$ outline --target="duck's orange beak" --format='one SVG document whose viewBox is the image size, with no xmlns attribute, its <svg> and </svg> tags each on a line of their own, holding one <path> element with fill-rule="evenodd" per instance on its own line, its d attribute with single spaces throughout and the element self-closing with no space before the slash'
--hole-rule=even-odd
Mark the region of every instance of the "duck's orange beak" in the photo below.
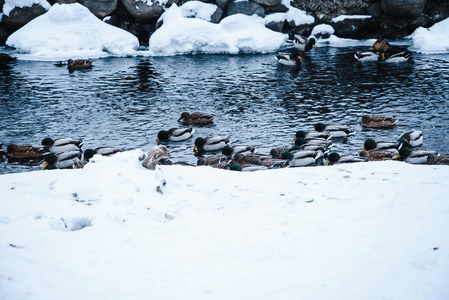
<svg viewBox="0 0 449 300">
<path fill-rule="evenodd" d="M 196 144 L 195 146 L 194 144 L 193 151 L 195 152 L 197 148 Z"/>
<path fill-rule="evenodd" d="M 315 44 L 313 44 L 313 47 L 316 49 L 317 48 Z"/>
<path fill-rule="evenodd" d="M 296 135 L 292 140 L 293 141 L 295 141 L 297 139 Z"/>
<path fill-rule="evenodd" d="M 48 167 L 49 163 L 47 162 L 45 162 L 43 166 L 43 169 L 46 169 Z"/>
</svg>

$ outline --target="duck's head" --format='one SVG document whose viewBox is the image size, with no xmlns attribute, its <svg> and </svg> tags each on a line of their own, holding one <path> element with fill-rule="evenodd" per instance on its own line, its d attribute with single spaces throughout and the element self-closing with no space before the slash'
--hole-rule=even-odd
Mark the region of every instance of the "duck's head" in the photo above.
<svg viewBox="0 0 449 300">
<path fill-rule="evenodd" d="M 367 151 L 375 149 L 377 146 L 377 142 L 372 139 L 367 139 L 364 143 L 364 148 L 361 150 L 369 150 Z"/>
<path fill-rule="evenodd" d="M 86 149 L 84 152 L 84 159 L 85 161 L 89 161 L 89 159 L 91 159 L 94 155 L 96 153 L 94 149 Z"/>
<path fill-rule="evenodd" d="M 393 157 L 393 159 L 398 160 L 405 160 L 411 153 L 411 149 L 407 147 L 402 147 L 399 151 L 399 153 Z"/>
<path fill-rule="evenodd" d="M 329 164 L 333 164 L 337 162 L 339 161 L 337 160 L 339 160 L 341 156 L 336 152 L 331 152 L 333 153 L 330 153 L 328 157 L 328 161 L 325 163 L 326 165 Z"/>
<path fill-rule="evenodd" d="M 325 130 L 326 126 L 322 123 L 317 123 L 314 128 L 315 128 L 315 131 L 322 132 Z"/>
<path fill-rule="evenodd" d="M 298 131 L 297 131 L 295 135 L 295 136 L 292 141 L 294 141 L 299 138 L 303 138 L 304 139 L 306 135 L 306 132 L 302 130 Z"/>
<path fill-rule="evenodd" d="M 226 145 L 222 150 L 222 154 L 226 156 L 230 156 L 232 155 L 234 151 L 233 151 L 232 147 L 231 147 L 228 145 Z"/>
<path fill-rule="evenodd" d="M 191 118 L 189 117 L 191 116 L 189 112 L 183 112 L 182 111 L 181 116 L 179 120 Z"/>
<path fill-rule="evenodd" d="M 9 144 L 7 147 L 7 153 L 10 154 L 8 153 L 13 153 L 17 151 L 18 147 L 18 145 L 14 144 Z"/>
<path fill-rule="evenodd" d="M 297 138 L 295 141 L 295 146 L 301 146 L 305 144 L 306 144 L 306 140 L 303 138 Z"/>
<path fill-rule="evenodd" d="M 44 138 L 41 142 L 42 145 L 50 147 L 54 144 L 54 142 L 51 138 L 47 137 L 48 138 Z"/>
<path fill-rule="evenodd" d="M 309 41 L 315 49 L 316 48 L 316 44 L 315 46 L 316 42 L 315 38 L 310 38 Z"/>
<path fill-rule="evenodd" d="M 230 166 L 230 170 L 235 171 L 242 171 L 242 167 L 239 165 L 234 163 L 235 164 L 233 164 Z"/>
<path fill-rule="evenodd" d="M 411 148 L 411 146 L 404 138 L 400 138 L 397 140 L 398 144 L 398 149 L 400 149 L 406 147 Z"/>
<path fill-rule="evenodd" d="M 290 151 L 286 151 L 283 153 L 282 154 L 281 158 L 284 159 L 292 159 L 293 157 L 293 156 Z"/>
<path fill-rule="evenodd" d="M 160 142 L 169 142 L 170 133 L 169 132 L 165 130 L 160 130 L 162 131 L 159 131 L 157 135 L 158 137 L 156 141 L 159 143 Z"/>
<path fill-rule="evenodd" d="M 199 137 L 195 139 L 193 150 L 194 152 L 198 150 L 196 149 L 202 149 L 204 146 L 206 142 L 205 138 Z"/>
<path fill-rule="evenodd" d="M 55 164 L 57 160 L 57 156 L 55 154 L 51 153 L 47 155 L 46 154 L 45 161 L 43 167 L 43 169 L 49 169 L 54 168 L 54 164 Z"/>
</svg>

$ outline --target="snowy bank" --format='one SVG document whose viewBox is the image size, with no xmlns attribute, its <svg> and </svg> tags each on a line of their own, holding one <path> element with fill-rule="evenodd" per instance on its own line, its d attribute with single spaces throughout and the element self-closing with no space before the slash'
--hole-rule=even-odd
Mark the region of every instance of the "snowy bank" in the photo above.
<svg viewBox="0 0 449 300">
<path fill-rule="evenodd" d="M 201 167 L 163 166 L 152 172 L 143 168 L 137 158 L 143 152 L 136 150 L 117 154 L 112 157 L 97 157 L 82 170 L 59 170 L 0 175 L 0 299 L 10 300 L 39 299 L 275 299 L 416 299 L 437 300 L 449 298 L 449 256 L 449 203 L 447 196 L 449 181 L 449 168 L 445 166 L 420 166 L 390 161 L 319 167 L 293 168 L 245 173 Z"/>
<path fill-rule="evenodd" d="M 436 24 L 429 28 L 425 28 L 421 27 L 415 30 L 415 32 L 410 36 L 413 41 L 413 47 L 410 49 L 422 53 L 449 53 L 449 18 Z"/>
</svg>

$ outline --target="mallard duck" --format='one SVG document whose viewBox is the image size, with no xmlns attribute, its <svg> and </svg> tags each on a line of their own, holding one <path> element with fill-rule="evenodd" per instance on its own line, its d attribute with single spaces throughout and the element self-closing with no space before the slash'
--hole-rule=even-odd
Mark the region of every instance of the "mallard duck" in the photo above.
<svg viewBox="0 0 449 300">
<path fill-rule="evenodd" d="M 335 124 L 327 125 L 322 124 L 324 123 L 317 123 L 314 128 L 318 132 L 327 132 L 331 134 L 333 136 L 330 138 L 337 138 L 335 139 L 343 138 L 347 138 L 355 134 L 355 131 L 354 131 L 347 126 Z"/>
<path fill-rule="evenodd" d="M 363 146 L 362 150 L 372 151 L 370 150 L 378 150 L 393 149 L 397 149 L 401 148 L 402 145 L 400 143 L 394 142 L 376 142 L 375 140 L 371 139 L 367 139 L 364 143 L 364 148 Z"/>
<path fill-rule="evenodd" d="M 282 159 L 287 159 L 288 161 L 288 165 L 291 167 L 300 167 L 317 165 L 317 160 L 322 159 L 324 155 L 321 151 L 291 150 L 293 151 L 287 151 L 282 154 Z"/>
<path fill-rule="evenodd" d="M 316 42 L 315 38 L 307 38 L 305 37 L 300 35 L 294 34 L 291 40 L 292 40 L 293 46 L 301 52 L 307 52 L 311 50 L 312 48 L 316 48 Z"/>
<path fill-rule="evenodd" d="M 449 154 L 443 154 L 431 153 L 430 155 L 429 153 L 427 160 L 427 164 L 432 165 L 449 165 Z"/>
<path fill-rule="evenodd" d="M 292 53 L 283 53 L 281 52 L 276 55 L 275 58 L 279 63 L 280 64 L 288 66 L 300 66 L 302 63 L 302 59 L 299 55 L 299 50 L 297 53 L 296 51 Z"/>
<path fill-rule="evenodd" d="M 389 129 L 394 127 L 398 120 L 393 118 L 392 116 L 384 115 L 375 115 L 367 114 L 362 117 L 361 125 L 364 127 L 368 128 L 381 129 Z"/>
<path fill-rule="evenodd" d="M 350 155 L 346 155 L 340 156 L 337 152 L 333 152 L 328 155 L 328 159 L 325 164 L 326 165 L 340 164 L 345 163 L 349 163 L 364 162 L 368 161 L 368 159 L 364 157 L 357 157 Z"/>
<path fill-rule="evenodd" d="M 437 154 L 436 151 L 428 150 L 411 150 L 410 148 L 406 147 L 402 147 L 399 151 L 399 152 L 393 159 L 404 161 L 411 164 L 427 164 L 428 159 L 429 155 Z"/>
<path fill-rule="evenodd" d="M 89 161 L 95 154 L 98 154 L 104 156 L 108 156 L 122 151 L 124 149 L 117 147 L 98 147 L 94 149 L 86 149 L 83 154 L 83 157 L 85 161 Z"/>
<path fill-rule="evenodd" d="M 57 154 L 53 153 L 48 154 L 45 158 L 45 162 L 42 169 L 52 170 L 50 169 L 67 169 L 71 168 L 76 169 L 82 168 L 85 164 L 80 158 L 80 151 L 68 151 L 61 153 Z"/>
<path fill-rule="evenodd" d="M 390 148 L 392 149 L 372 150 L 361 150 L 359 156 L 362 157 L 366 158 L 370 161 L 381 161 L 390 160 L 394 158 L 398 153 L 398 150 L 394 148 Z"/>
<path fill-rule="evenodd" d="M 292 141 L 294 141 L 299 138 L 302 138 L 306 140 L 306 141 L 318 139 L 323 139 L 327 140 L 331 138 L 333 136 L 328 132 L 317 132 L 319 131 L 306 132 L 302 130 L 300 130 L 295 133 L 295 136 Z"/>
<path fill-rule="evenodd" d="M 234 157 L 236 154 L 241 153 L 250 152 L 254 152 L 255 150 L 256 149 L 252 146 L 248 145 L 238 145 L 232 146 L 226 145 L 222 150 L 222 154 L 228 157 Z"/>
<path fill-rule="evenodd" d="M 201 125 L 205 125 L 212 124 L 215 117 L 215 116 L 210 114 L 198 112 L 191 113 L 191 114 L 187 112 L 183 112 L 178 120 L 185 124 Z"/>
<path fill-rule="evenodd" d="M 223 169 L 227 168 L 230 164 L 231 160 L 230 158 L 224 155 L 218 155 L 214 156 L 200 157 L 197 161 L 197 166 L 210 166 L 214 168 Z"/>
<path fill-rule="evenodd" d="M 373 50 L 376 52 L 380 53 L 381 57 L 384 58 L 384 53 L 388 51 L 390 47 L 390 43 L 387 40 L 380 38 L 373 44 Z"/>
<path fill-rule="evenodd" d="M 370 51 L 365 51 L 363 52 L 358 52 L 354 53 L 354 56 L 358 62 L 374 61 L 378 61 L 380 58 L 379 53 L 374 52 Z"/>
<path fill-rule="evenodd" d="M 414 147 L 418 147 L 422 145 L 423 141 L 423 136 L 422 131 L 414 130 L 410 130 L 412 131 L 407 131 L 401 134 L 398 140 L 398 142 L 403 142 L 406 146 L 410 148 Z"/>
<path fill-rule="evenodd" d="M 92 67 L 93 61 L 92 61 L 88 59 L 78 59 L 72 60 L 74 59 L 69 59 L 67 62 L 67 66 L 69 70 L 85 69 L 89 69 Z"/>
<path fill-rule="evenodd" d="M 139 160 L 142 161 L 142 166 L 150 170 L 155 170 L 156 165 L 159 164 L 172 164 L 167 160 L 172 157 L 171 156 L 169 151 L 166 146 L 162 145 L 158 145 L 149 150 L 148 152 L 144 154 L 139 157 Z"/>
<path fill-rule="evenodd" d="M 295 147 L 292 148 L 292 150 L 296 150 L 294 149 L 297 148 L 301 150 L 310 150 L 314 151 L 321 150 L 326 153 L 330 150 L 331 147 L 333 147 L 333 143 L 331 141 L 322 139 L 316 139 L 308 140 L 308 141 L 302 138 L 299 138 L 295 140 Z"/>
<path fill-rule="evenodd" d="M 229 137 L 227 136 L 210 136 L 205 138 L 199 137 L 195 140 L 193 150 L 195 152 L 198 154 L 201 154 L 205 152 L 217 151 L 223 149 L 229 142 Z"/>
<path fill-rule="evenodd" d="M 192 136 L 195 131 L 193 128 L 184 127 L 182 128 L 172 128 L 167 131 L 166 130 L 162 130 L 158 132 L 158 135 L 157 142 L 168 142 L 170 141 L 177 142 L 186 140 L 192 137 Z"/>
<path fill-rule="evenodd" d="M 381 55 L 379 60 L 383 62 L 396 63 L 406 62 L 410 59 L 411 55 L 411 52 L 404 51 L 406 52 L 402 52 L 391 55 L 387 54 L 383 55 L 383 52 Z"/>
<path fill-rule="evenodd" d="M 264 170 L 270 169 L 268 167 L 261 165 L 243 165 L 241 166 L 235 163 L 236 164 L 232 164 L 229 169 L 232 171 L 237 171 L 250 172 Z"/>
<path fill-rule="evenodd" d="M 44 138 L 41 143 L 42 145 L 52 153 L 58 154 L 59 153 L 70 151 L 77 151 L 75 150 L 81 151 L 81 148 L 84 142 L 81 139 L 65 138 L 56 139 L 54 140 L 50 138 Z"/>
<path fill-rule="evenodd" d="M 285 167 L 286 165 L 286 160 L 278 159 L 274 159 L 270 157 L 271 156 L 265 154 L 255 153 L 250 152 L 250 153 L 245 154 L 243 153 L 239 153 L 235 155 L 232 163 L 233 163 L 237 164 L 241 166 L 250 165 L 257 165 L 264 166 L 268 168 L 272 168 Z"/>
<path fill-rule="evenodd" d="M 8 160 L 15 161 L 43 160 L 49 152 L 44 150 L 43 146 L 39 145 L 33 145 L 27 144 L 21 145 L 11 144 L 7 146 L 6 153 Z"/>
</svg>

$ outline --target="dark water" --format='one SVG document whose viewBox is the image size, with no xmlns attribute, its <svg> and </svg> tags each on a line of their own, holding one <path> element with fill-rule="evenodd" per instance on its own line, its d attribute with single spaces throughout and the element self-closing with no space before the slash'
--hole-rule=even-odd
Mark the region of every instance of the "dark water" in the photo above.
<svg viewBox="0 0 449 300">
<path fill-rule="evenodd" d="M 297 129 L 311 130 L 316 122 L 350 124 L 358 133 L 345 143 L 336 143 L 334 150 L 341 153 L 357 155 L 367 137 L 394 142 L 403 131 L 411 129 L 423 130 L 425 148 L 449 154 L 449 55 L 425 55 L 414 53 L 412 62 L 399 64 L 375 63 L 356 64 L 352 54 L 361 48 L 329 48 L 321 47 L 306 55 L 301 69 L 279 66 L 272 55 L 208 55 L 165 57 L 117 58 L 97 59 L 92 70 L 69 73 L 66 68 L 56 66 L 52 63 L 1 59 L 0 66 L 0 126 L 0 140 L 5 148 L 7 144 L 39 143 L 44 137 L 79 137 L 85 140 L 84 149 L 102 146 L 121 146 L 127 150 L 139 148 L 145 151 L 156 145 L 156 135 L 159 130 L 179 126 L 177 120 L 182 111 L 203 111 L 217 115 L 214 125 L 196 128 L 196 136 L 229 135 L 235 144 L 252 144 L 259 152 L 268 153 L 271 147 L 288 144 Z M 390 130 L 366 130 L 359 125 L 361 117 L 365 113 L 392 114 L 400 120 L 395 128 Z M 192 151 L 193 141 L 169 145 L 174 160 L 197 163 Z M 2 161 L 0 165 L 0 174 L 40 169 L 40 166 L 23 166 Z"/>
</svg>

